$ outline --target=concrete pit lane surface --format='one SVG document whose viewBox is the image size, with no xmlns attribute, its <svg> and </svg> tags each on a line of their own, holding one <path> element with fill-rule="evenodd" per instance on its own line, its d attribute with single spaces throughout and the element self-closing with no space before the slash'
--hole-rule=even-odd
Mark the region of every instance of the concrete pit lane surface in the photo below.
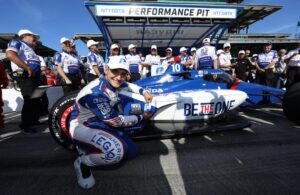
<svg viewBox="0 0 300 195">
<path fill-rule="evenodd" d="M 73 165 L 76 155 L 58 145 L 50 135 L 47 124 L 38 127 L 38 134 L 24 134 L 19 131 L 18 124 L 20 120 L 20 114 L 14 113 L 6 115 L 6 128 L 0 130 L 0 194 L 118 194 L 139 194 L 143 195 L 164 194 L 247 194 L 300 194 L 300 127 L 296 126 L 285 118 L 281 109 L 276 108 L 264 108 L 262 109 L 245 109 L 239 114 L 251 122 L 252 126 L 241 130 L 221 131 L 180 138 L 159 140 L 137 141 L 139 152 L 138 158 L 123 163 L 117 166 L 93 169 L 93 173 L 96 180 L 96 186 L 89 190 L 80 190 L 76 180 Z"/>
</svg>

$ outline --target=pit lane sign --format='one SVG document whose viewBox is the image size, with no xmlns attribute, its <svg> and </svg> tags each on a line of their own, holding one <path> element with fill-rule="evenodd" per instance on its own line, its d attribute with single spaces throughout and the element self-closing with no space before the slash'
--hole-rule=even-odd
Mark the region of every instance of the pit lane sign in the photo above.
<svg viewBox="0 0 300 195">
<path fill-rule="evenodd" d="M 164 7 L 144 6 L 108 5 L 96 5 L 96 12 L 97 16 L 105 16 L 128 17 L 168 17 L 185 18 L 189 17 L 190 18 L 214 18 L 231 19 L 235 19 L 237 14 L 236 9 L 232 8 L 225 8 L 193 7 Z"/>
</svg>

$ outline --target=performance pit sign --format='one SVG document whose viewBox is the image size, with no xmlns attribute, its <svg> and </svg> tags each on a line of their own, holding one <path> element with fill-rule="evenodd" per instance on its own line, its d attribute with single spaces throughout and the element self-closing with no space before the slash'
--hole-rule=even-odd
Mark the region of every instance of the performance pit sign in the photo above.
<svg viewBox="0 0 300 195">
<path fill-rule="evenodd" d="M 226 8 L 194 7 L 176 7 L 172 6 L 170 7 L 156 6 L 158 7 L 152 6 L 140 6 L 118 5 L 96 5 L 96 12 L 97 16 L 105 16 L 128 17 L 165 17 L 188 18 L 214 18 L 231 19 L 235 19 L 237 14 L 236 9 L 232 8 Z"/>
</svg>

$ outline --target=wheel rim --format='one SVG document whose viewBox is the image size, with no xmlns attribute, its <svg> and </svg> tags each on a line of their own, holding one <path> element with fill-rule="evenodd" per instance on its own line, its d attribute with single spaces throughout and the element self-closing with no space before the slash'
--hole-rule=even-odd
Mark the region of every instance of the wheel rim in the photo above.
<svg viewBox="0 0 300 195">
<path fill-rule="evenodd" d="M 71 138 L 71 136 L 69 130 L 69 120 L 71 113 L 73 110 L 73 106 L 71 106 L 67 108 L 63 113 L 60 121 L 60 125 L 62 133 L 64 133 L 67 137 Z"/>
</svg>

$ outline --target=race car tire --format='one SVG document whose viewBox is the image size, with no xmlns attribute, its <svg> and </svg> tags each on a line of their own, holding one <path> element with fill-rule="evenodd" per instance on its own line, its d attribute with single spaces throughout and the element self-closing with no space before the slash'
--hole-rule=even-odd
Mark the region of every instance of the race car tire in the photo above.
<svg viewBox="0 0 300 195">
<path fill-rule="evenodd" d="M 69 118 L 73 109 L 73 105 L 75 101 L 78 91 L 74 91 L 74 92 L 69 93 L 61 98 L 57 100 L 57 101 L 50 110 L 48 122 L 50 132 L 52 136 L 58 144 L 69 150 L 74 151 L 76 150 L 75 146 L 73 145 L 71 137 L 69 131 Z"/>
<path fill-rule="evenodd" d="M 289 120 L 299 125 L 300 125 L 300 87 L 300 83 L 296 83 L 289 88 L 285 94 L 282 105 L 284 113 Z"/>
</svg>

